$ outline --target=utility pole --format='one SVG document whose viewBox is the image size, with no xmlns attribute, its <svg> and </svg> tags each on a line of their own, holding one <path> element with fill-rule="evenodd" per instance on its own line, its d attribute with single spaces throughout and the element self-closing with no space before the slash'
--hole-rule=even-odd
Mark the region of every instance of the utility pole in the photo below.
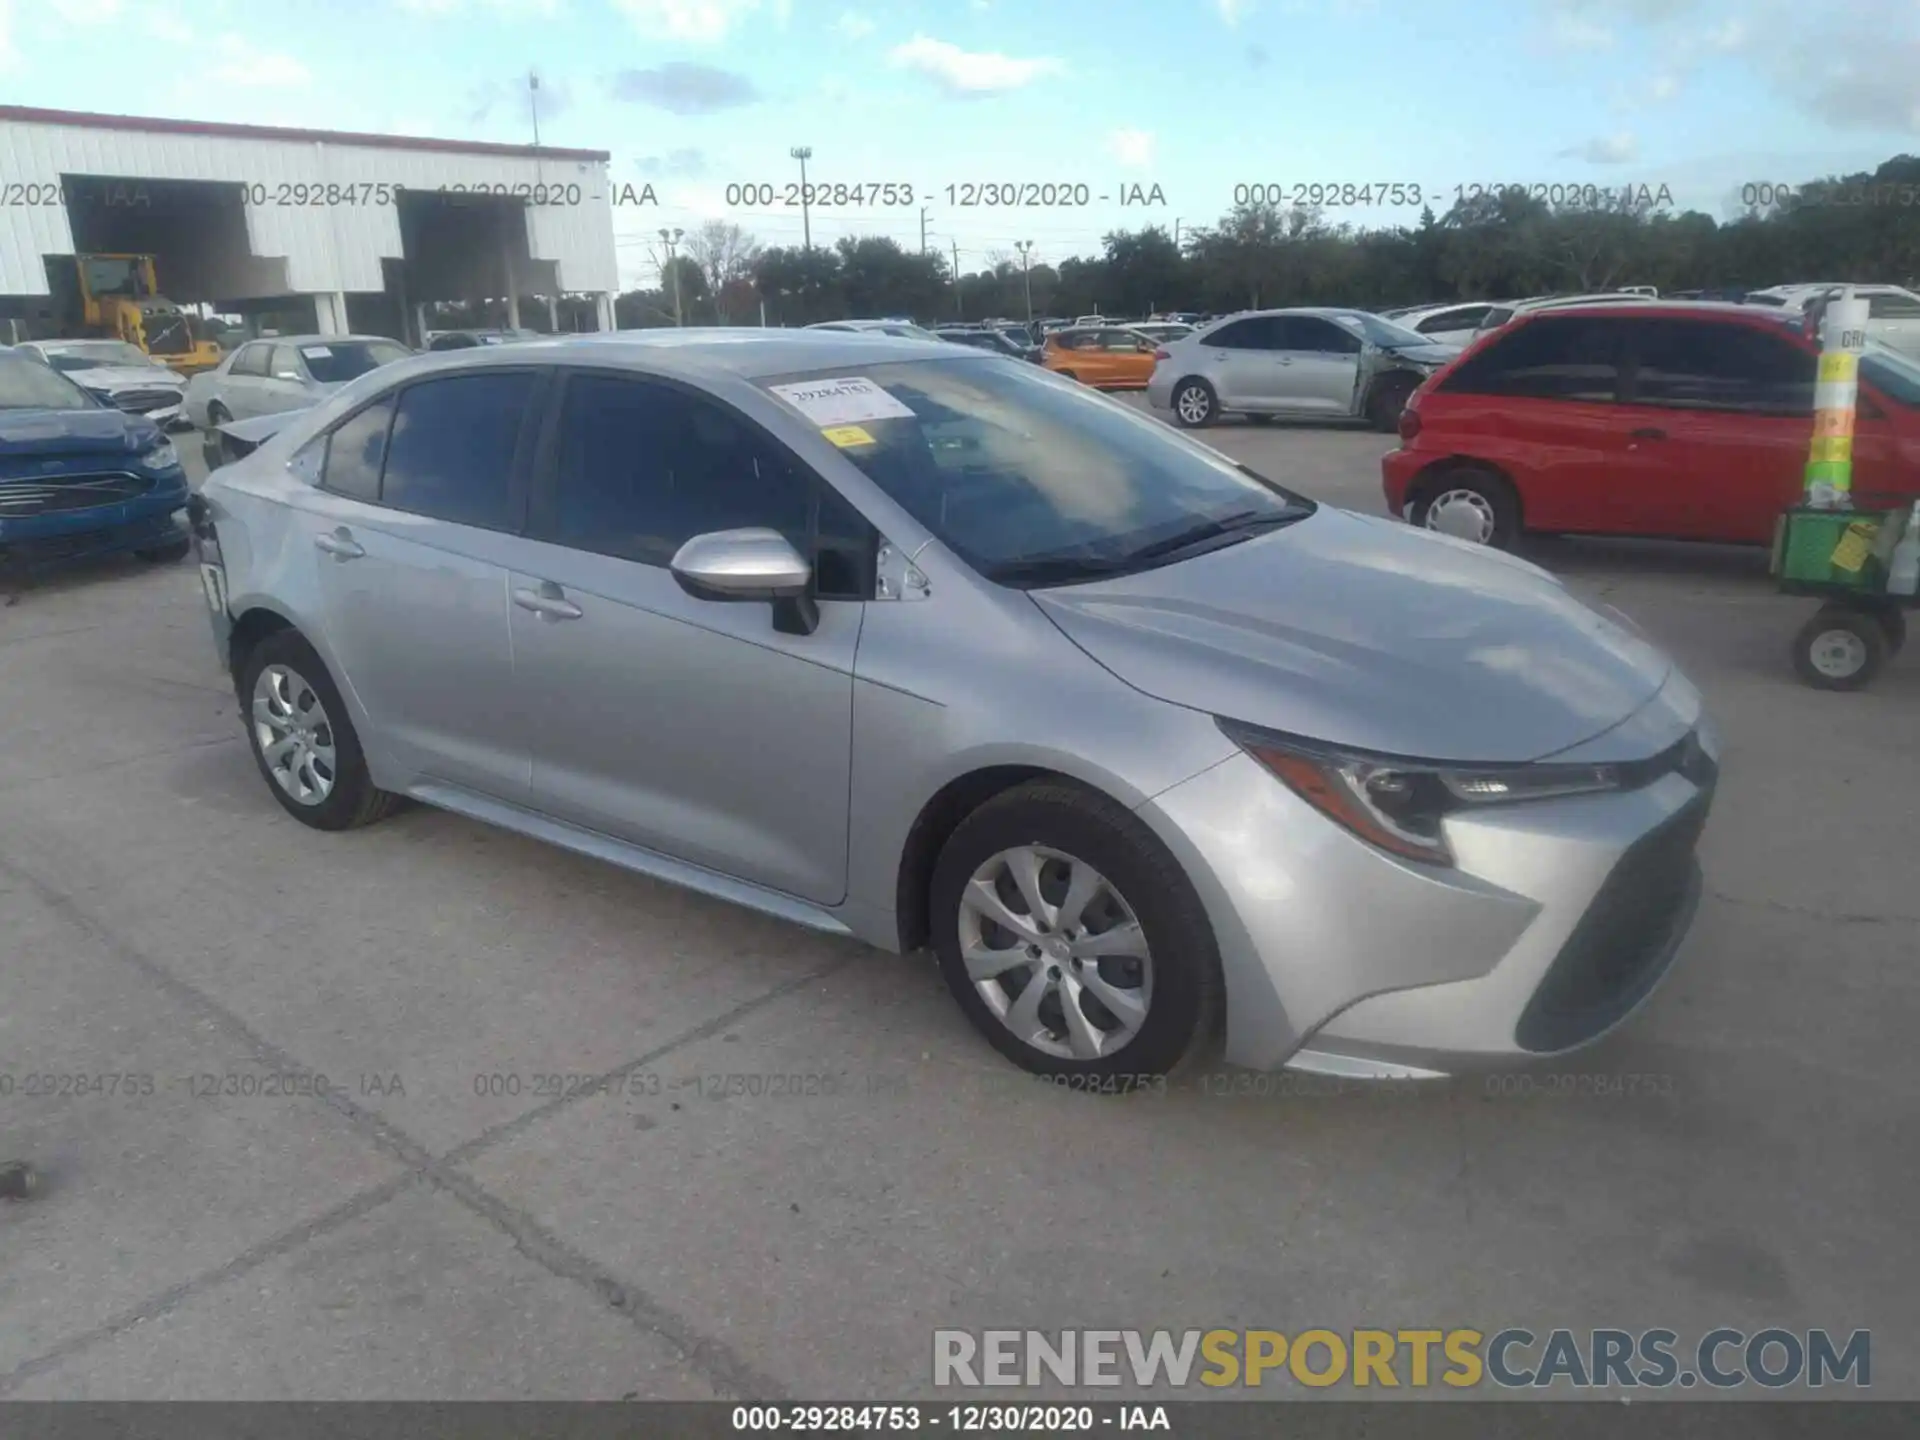
<svg viewBox="0 0 1920 1440">
<path fill-rule="evenodd" d="M 809 208 L 809 197 L 806 176 L 806 161 L 812 157 L 812 149 L 808 146 L 798 146 L 790 148 L 790 156 L 800 163 L 802 216 L 803 220 L 803 246 L 806 251 L 811 251 Z"/>
<path fill-rule="evenodd" d="M 1031 293 L 1029 267 L 1029 253 L 1033 242 L 1029 240 L 1016 241 L 1016 248 L 1021 256 L 1027 323 L 1030 328 L 1034 320 Z"/>
<path fill-rule="evenodd" d="M 927 249 L 927 225 L 929 213 L 928 207 L 922 206 L 920 212 L 920 252 L 924 255 Z"/>
<path fill-rule="evenodd" d="M 684 232 L 678 227 L 670 229 L 662 228 L 659 233 L 667 249 L 668 259 L 666 268 L 671 272 L 672 278 L 675 324 L 677 328 L 683 325 L 681 288 L 675 254 L 675 249 Z"/>
<path fill-rule="evenodd" d="M 956 238 L 952 243 L 956 308 L 956 315 L 964 320 L 964 310 L 962 300 L 960 277 L 960 265 Z"/>
<path fill-rule="evenodd" d="M 1173 239 L 1177 250 L 1180 244 L 1181 218 L 1175 217 Z"/>
</svg>

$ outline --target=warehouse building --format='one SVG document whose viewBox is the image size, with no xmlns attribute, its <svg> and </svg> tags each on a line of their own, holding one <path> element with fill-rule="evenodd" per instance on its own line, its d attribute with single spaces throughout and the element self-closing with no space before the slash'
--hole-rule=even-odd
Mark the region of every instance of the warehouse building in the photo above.
<svg viewBox="0 0 1920 1440">
<path fill-rule="evenodd" d="M 0 105 L 0 332 L 47 334 L 72 306 L 73 277 L 85 256 L 150 256 L 159 293 L 179 305 L 207 304 L 219 313 L 267 317 L 281 330 L 378 333 L 417 342 L 429 301 L 503 299 L 515 326 L 525 297 L 589 296 L 599 329 L 613 329 L 612 294 L 618 285 L 607 152 L 155 119 Z M 97 277 L 127 271 L 102 261 Z"/>
</svg>

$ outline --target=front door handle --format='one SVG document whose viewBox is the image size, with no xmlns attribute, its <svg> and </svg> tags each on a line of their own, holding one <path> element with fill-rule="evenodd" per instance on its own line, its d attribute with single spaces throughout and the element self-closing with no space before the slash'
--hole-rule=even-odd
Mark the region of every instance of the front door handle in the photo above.
<svg viewBox="0 0 1920 1440">
<path fill-rule="evenodd" d="M 565 599 L 560 587 L 552 582 L 543 582 L 538 589 L 517 588 L 511 593 L 514 604 L 546 620 L 555 621 L 581 618 L 584 613 L 580 607 Z"/>
<path fill-rule="evenodd" d="M 332 555 L 340 562 L 363 557 L 366 553 L 363 547 L 353 539 L 349 530 L 343 526 L 331 532 L 322 532 L 314 536 L 314 543 L 317 548 Z"/>
<path fill-rule="evenodd" d="M 1663 429 L 1656 427 L 1644 427 L 1633 430 L 1629 437 L 1634 440 L 1664 440 L 1668 438 L 1667 432 Z"/>
</svg>

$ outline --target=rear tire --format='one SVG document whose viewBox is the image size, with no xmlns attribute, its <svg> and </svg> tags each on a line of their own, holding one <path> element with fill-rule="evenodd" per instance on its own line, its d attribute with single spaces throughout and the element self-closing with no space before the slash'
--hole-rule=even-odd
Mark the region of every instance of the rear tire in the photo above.
<svg viewBox="0 0 1920 1440">
<path fill-rule="evenodd" d="M 1146 827 L 1119 805 L 1066 783 L 1035 782 L 995 796 L 961 822 L 940 852 L 929 891 L 933 941 L 943 977 L 970 1021 L 1000 1053 L 1031 1073 L 1089 1082 L 1086 1088 L 1129 1089 L 1139 1077 L 1161 1076 L 1206 1050 L 1221 1003 L 1220 962 L 1210 923 L 1185 872 Z"/>
<path fill-rule="evenodd" d="M 1220 414 L 1217 395 L 1209 383 L 1196 377 L 1180 381 L 1174 388 L 1171 397 L 1171 410 L 1175 424 L 1182 428 L 1202 428 L 1216 422 Z"/>
<path fill-rule="evenodd" d="M 313 828 L 337 832 L 370 824 L 392 812 L 403 798 L 374 786 L 343 699 L 317 653 L 297 631 L 286 629 L 269 634 L 248 650 L 236 685 L 244 723 L 255 760 L 273 796 L 292 817 Z"/>
<path fill-rule="evenodd" d="M 1489 467 L 1472 465 L 1453 468 L 1422 479 L 1416 487 L 1409 523 L 1503 550 L 1513 550 L 1521 531 L 1519 500 L 1509 480 Z"/>
</svg>

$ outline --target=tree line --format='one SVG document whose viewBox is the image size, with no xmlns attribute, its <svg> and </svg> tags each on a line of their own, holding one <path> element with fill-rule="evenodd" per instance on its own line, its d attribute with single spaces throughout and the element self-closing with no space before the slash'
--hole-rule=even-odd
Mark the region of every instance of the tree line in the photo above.
<svg viewBox="0 0 1920 1440">
<path fill-rule="evenodd" d="M 830 247 L 763 247 L 738 226 L 716 220 L 689 233 L 684 252 L 665 258 L 658 287 L 621 293 L 614 304 L 619 328 L 689 325 L 798 325 L 847 317 L 910 316 L 925 324 L 1028 315 L 1037 316 L 1187 310 L 1209 313 L 1304 304 L 1339 304 L 1367 308 L 1652 285 L 1661 290 L 1754 288 L 1803 280 L 1914 283 L 1920 278 L 1920 156 L 1900 155 L 1867 172 L 1787 186 L 1747 187 L 1759 203 L 1728 221 L 1638 201 L 1559 205 L 1517 189 L 1461 199 L 1441 215 L 1427 207 L 1414 225 L 1368 228 L 1332 219 L 1325 210 L 1254 203 L 1237 206 L 1212 226 L 1184 233 L 1178 243 L 1161 227 L 1108 233 L 1097 254 L 1026 268 L 1012 255 L 990 255 L 988 266 L 957 275 L 942 253 L 910 250 L 885 236 L 845 237 Z M 591 328 L 567 305 L 560 328 Z"/>
</svg>

